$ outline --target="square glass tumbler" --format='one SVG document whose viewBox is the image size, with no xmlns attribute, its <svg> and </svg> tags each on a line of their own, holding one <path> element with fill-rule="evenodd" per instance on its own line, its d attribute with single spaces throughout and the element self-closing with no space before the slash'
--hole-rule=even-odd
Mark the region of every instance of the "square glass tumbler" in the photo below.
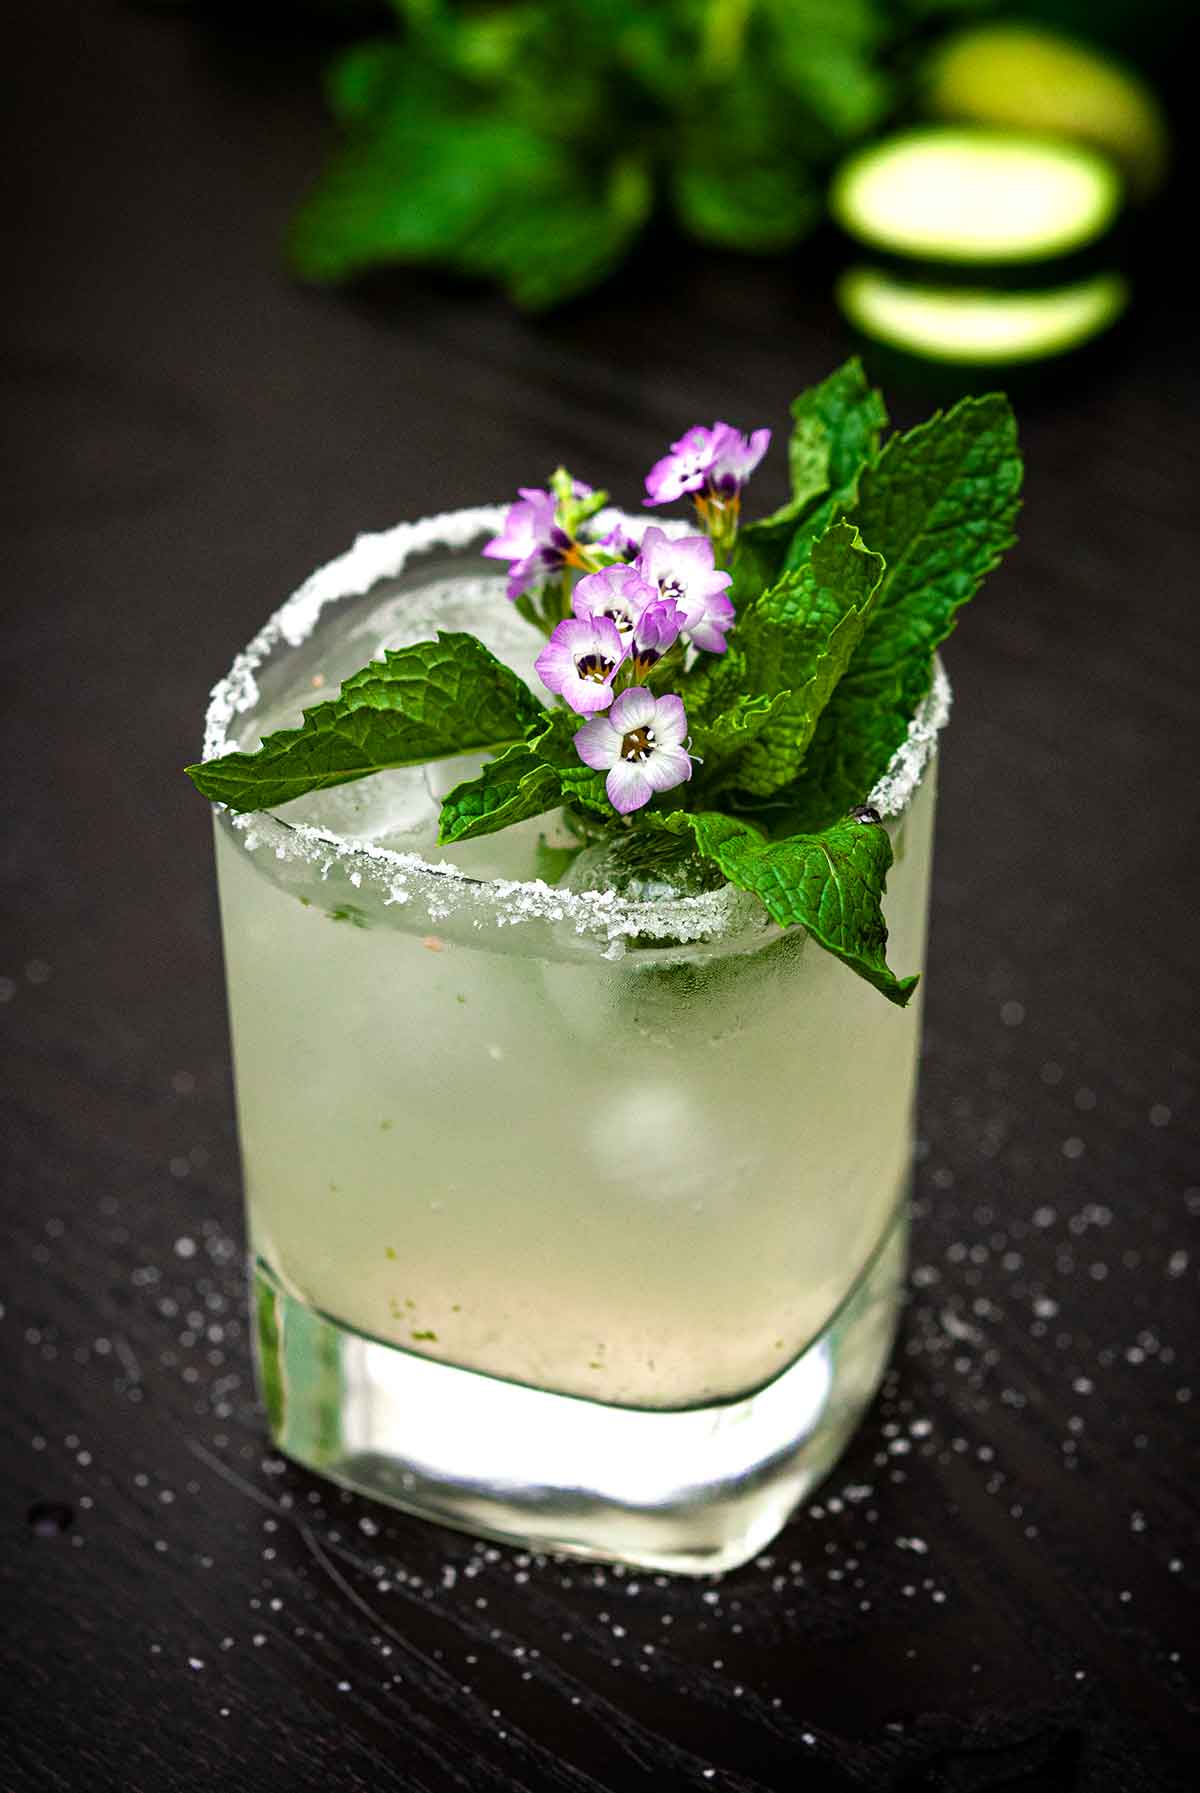
<svg viewBox="0 0 1200 1793">
<path fill-rule="evenodd" d="M 250 1239 L 260 1386 L 276 1445 L 289 1456 L 344 1485 L 452 1526 L 541 1548 L 696 1574 L 729 1568 L 762 1549 L 837 1458 L 877 1388 L 895 1331 L 904 1259 L 920 1002 L 898 1010 L 797 930 L 778 930 L 754 899 L 732 889 L 593 891 L 555 817 L 453 851 L 434 847 L 438 796 L 478 761 L 387 773 L 262 814 L 216 813 L 217 855 Z M 513 612 L 477 552 L 501 510 L 452 513 L 370 537 L 310 579 L 254 640 L 213 695 L 205 755 L 255 745 L 383 648 L 466 627 L 526 672 L 540 639 Z M 923 960 L 935 793 L 935 740 L 949 697 L 939 668 L 928 700 L 872 800 L 885 816 L 896 854 L 886 899 L 891 961 L 907 973 Z"/>
</svg>

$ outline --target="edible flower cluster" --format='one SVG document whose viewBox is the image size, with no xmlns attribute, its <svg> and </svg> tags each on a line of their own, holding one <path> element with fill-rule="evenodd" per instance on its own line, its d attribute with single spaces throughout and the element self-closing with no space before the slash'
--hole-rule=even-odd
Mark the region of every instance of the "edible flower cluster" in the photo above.
<svg viewBox="0 0 1200 1793">
<path fill-rule="evenodd" d="M 535 664 L 541 683 L 586 721 L 574 735 L 575 750 L 585 766 L 606 772 L 605 791 L 614 809 L 624 816 L 692 777 L 686 709 L 680 693 L 663 688 L 702 654 L 723 655 L 735 620 L 731 574 L 724 565 L 735 545 L 742 490 L 769 447 L 770 430 L 757 429 L 748 437 L 724 422 L 689 429 L 646 475 L 646 506 L 656 507 L 691 495 L 703 533 L 674 536 L 652 524 L 636 542 L 619 523 L 596 541 L 581 539 L 581 528 L 601 510 L 607 498 L 559 469 L 549 489 L 522 488 L 499 533 L 483 549 L 484 556 L 509 562 L 507 596 L 550 635 Z"/>
</svg>

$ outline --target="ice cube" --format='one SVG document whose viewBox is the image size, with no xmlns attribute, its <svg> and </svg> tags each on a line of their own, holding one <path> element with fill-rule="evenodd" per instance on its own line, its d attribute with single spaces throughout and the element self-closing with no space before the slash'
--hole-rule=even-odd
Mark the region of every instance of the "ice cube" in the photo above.
<svg viewBox="0 0 1200 1793">
<path fill-rule="evenodd" d="M 532 668 L 545 639 L 541 631 L 524 619 L 506 598 L 503 578 L 474 573 L 448 577 L 394 593 L 354 630 L 357 637 L 371 639 L 370 657 L 382 658 L 384 652 L 432 638 L 438 630 L 471 633 L 544 699 L 548 697 Z"/>
<path fill-rule="evenodd" d="M 278 811 L 289 822 L 303 822 L 332 831 L 349 840 L 367 841 L 403 852 L 424 852 L 435 843 L 440 803 L 431 793 L 424 766 L 396 768 L 299 798 Z"/>
</svg>

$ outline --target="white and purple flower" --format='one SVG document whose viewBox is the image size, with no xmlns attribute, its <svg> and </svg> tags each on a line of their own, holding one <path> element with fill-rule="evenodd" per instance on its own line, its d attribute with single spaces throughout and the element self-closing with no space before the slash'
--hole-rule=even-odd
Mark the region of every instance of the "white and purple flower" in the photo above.
<svg viewBox="0 0 1200 1793">
<path fill-rule="evenodd" d="M 733 623 L 736 610 L 726 593 L 733 580 L 729 573 L 715 568 L 713 542 L 705 536 L 691 536 L 672 541 L 663 530 L 653 525 L 645 531 L 640 555 L 633 568 L 665 600 L 672 601 L 681 615 L 680 630 L 698 649 L 722 654 L 726 647 L 725 636 Z"/>
<path fill-rule="evenodd" d="M 610 566 L 581 577 L 573 590 L 572 604 L 576 617 L 582 619 L 601 617 L 610 620 L 622 636 L 628 638 L 646 607 L 660 595 L 653 585 L 647 583 L 635 564 Z"/>
<path fill-rule="evenodd" d="M 687 735 L 687 718 L 681 697 L 672 693 L 658 698 L 643 687 L 632 687 L 619 694 L 606 714 L 594 717 L 578 730 L 573 740 L 581 761 L 593 769 L 607 771 L 606 792 L 616 811 L 625 815 L 645 805 L 655 793 L 668 790 L 690 778 L 693 763 L 683 744 Z"/>
<path fill-rule="evenodd" d="M 535 585 L 563 569 L 572 546 L 571 539 L 558 523 L 556 501 L 554 493 L 538 488 L 520 488 L 520 499 L 508 511 L 500 534 L 490 540 L 482 550 L 483 556 L 510 561 L 506 596 L 513 602 Z"/>
<path fill-rule="evenodd" d="M 738 496 L 766 452 L 772 435 L 768 428 L 757 429 L 748 437 L 719 420 L 710 428 L 696 426 L 671 445 L 671 452 L 654 464 L 646 478 L 646 506 L 656 506 L 675 502 L 687 494 L 728 499 Z"/>
<path fill-rule="evenodd" d="M 549 690 L 561 696 L 575 713 L 589 714 L 606 709 L 613 701 L 612 680 L 626 654 L 626 646 L 612 620 L 602 615 L 567 618 L 559 623 L 534 665 L 538 675 Z"/>
</svg>

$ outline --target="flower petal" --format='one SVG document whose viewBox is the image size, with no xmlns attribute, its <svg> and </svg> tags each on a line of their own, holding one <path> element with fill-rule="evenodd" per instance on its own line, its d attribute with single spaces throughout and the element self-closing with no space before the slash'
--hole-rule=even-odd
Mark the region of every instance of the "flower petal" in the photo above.
<svg viewBox="0 0 1200 1793">
<path fill-rule="evenodd" d="M 535 660 L 535 673 L 551 692 L 561 693 L 564 683 L 575 671 L 574 659 L 569 644 L 560 638 L 561 624 Z"/>
<path fill-rule="evenodd" d="M 657 746 L 645 761 L 639 763 L 639 768 L 645 775 L 655 792 L 663 792 L 689 779 L 692 773 L 692 760 L 681 746 Z"/>
<path fill-rule="evenodd" d="M 572 710 L 577 714 L 590 715 L 607 709 L 612 704 L 614 695 L 611 683 L 575 676 L 562 688 L 561 695 Z"/>
<path fill-rule="evenodd" d="M 653 786 L 648 775 L 647 765 L 619 760 L 608 773 L 606 781 L 606 792 L 610 801 L 619 813 L 627 814 L 648 802 L 653 792 Z"/>
<path fill-rule="evenodd" d="M 613 728 L 608 716 L 598 716 L 578 729 L 574 737 L 574 745 L 579 757 L 583 763 L 596 770 L 606 770 L 617 764 L 623 738 L 621 733 Z"/>
<path fill-rule="evenodd" d="M 613 705 L 609 719 L 612 727 L 623 734 L 653 723 L 657 703 L 650 691 L 643 687 L 631 687 L 620 694 Z"/>
<path fill-rule="evenodd" d="M 664 749 L 672 749 L 679 746 L 686 737 L 688 727 L 684 703 L 679 695 L 672 693 L 659 697 L 656 702 L 653 723 L 656 740 Z"/>
</svg>

